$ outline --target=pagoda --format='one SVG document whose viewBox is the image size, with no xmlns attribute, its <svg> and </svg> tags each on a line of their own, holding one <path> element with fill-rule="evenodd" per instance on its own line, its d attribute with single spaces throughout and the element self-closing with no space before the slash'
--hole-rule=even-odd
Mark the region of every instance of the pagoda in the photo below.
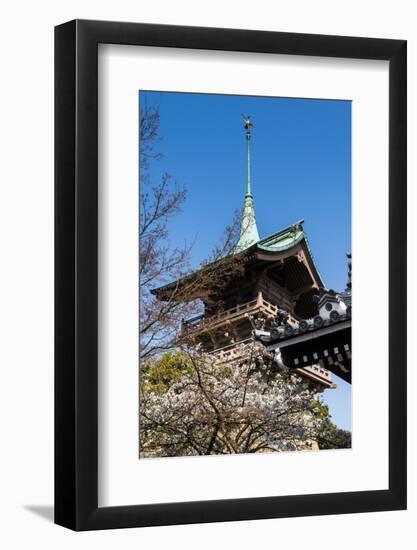
<svg viewBox="0 0 417 550">
<path fill-rule="evenodd" d="M 324 285 L 314 260 L 303 225 L 303 219 L 264 238 L 260 238 L 256 221 L 254 201 L 251 182 L 251 152 L 250 147 L 253 125 L 250 117 L 244 117 L 244 123 L 247 158 L 247 177 L 239 241 L 234 250 L 234 255 L 243 261 L 243 270 L 220 291 L 217 302 L 204 303 L 204 312 L 200 315 L 182 322 L 181 335 L 199 343 L 206 352 L 214 354 L 224 361 L 232 361 L 238 359 L 243 346 L 254 341 L 256 331 L 261 327 L 264 331 L 271 331 L 276 324 L 285 324 L 285 329 L 289 332 L 304 319 L 315 317 L 318 312 L 317 296 Z M 331 372 L 320 365 L 313 364 L 295 369 L 300 375 L 309 379 L 319 390 L 335 387 L 331 379 Z M 171 284 L 154 290 L 159 299 L 166 299 L 166 291 Z M 280 319 L 284 319 L 286 323 L 280 323 Z"/>
</svg>

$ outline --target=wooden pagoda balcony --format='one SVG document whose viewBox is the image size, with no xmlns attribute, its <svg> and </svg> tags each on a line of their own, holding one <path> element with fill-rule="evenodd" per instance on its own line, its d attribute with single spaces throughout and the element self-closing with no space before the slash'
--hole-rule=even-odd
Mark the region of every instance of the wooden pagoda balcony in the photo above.
<svg viewBox="0 0 417 550">
<path fill-rule="evenodd" d="M 295 372 L 314 381 L 319 383 L 325 387 L 330 388 L 334 388 L 337 386 L 332 383 L 332 373 L 318 364 L 316 364 L 294 369 Z M 241 355 L 241 351 L 239 347 L 234 344 L 229 345 L 213 351 L 212 354 L 216 356 L 216 358 L 223 362 L 227 363 L 239 359 Z M 239 343 L 249 343 L 250 339 Z"/>
<path fill-rule="evenodd" d="M 203 331 L 206 329 L 214 330 L 241 318 L 255 316 L 261 313 L 267 315 L 270 319 L 276 316 L 279 308 L 263 298 L 262 292 L 258 292 L 257 298 L 243 304 L 239 304 L 234 307 L 216 314 L 208 316 L 204 314 L 194 317 L 188 320 L 183 321 L 182 326 L 182 334 L 189 334 Z"/>
<path fill-rule="evenodd" d="M 245 344 L 252 341 L 253 320 L 258 316 L 265 316 L 269 319 L 273 319 L 278 314 L 279 308 L 263 298 L 262 292 L 259 292 L 256 299 L 250 301 L 210 316 L 200 315 L 182 322 L 181 333 L 183 337 L 190 337 L 202 342 L 206 350 L 214 355 L 220 360 L 226 362 L 237 360 L 241 354 L 241 348 L 236 344 Z M 327 388 L 335 387 L 331 380 L 331 373 L 317 364 L 295 369 L 299 374 Z M 290 322 L 296 321 L 294 317 L 290 316 Z"/>
</svg>

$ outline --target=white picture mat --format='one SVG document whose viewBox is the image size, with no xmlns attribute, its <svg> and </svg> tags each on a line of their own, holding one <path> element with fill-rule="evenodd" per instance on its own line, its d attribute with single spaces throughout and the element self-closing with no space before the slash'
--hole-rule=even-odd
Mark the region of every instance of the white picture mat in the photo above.
<svg viewBox="0 0 417 550">
<path fill-rule="evenodd" d="M 186 50 L 130 46 L 102 45 L 99 49 L 99 349 L 99 505 L 103 506 L 380 489 L 388 488 L 388 101 L 388 62 Z M 138 459 L 138 96 L 140 89 L 352 100 L 352 162 L 353 344 L 352 429 L 354 447 L 350 450 L 188 458 Z"/>
</svg>

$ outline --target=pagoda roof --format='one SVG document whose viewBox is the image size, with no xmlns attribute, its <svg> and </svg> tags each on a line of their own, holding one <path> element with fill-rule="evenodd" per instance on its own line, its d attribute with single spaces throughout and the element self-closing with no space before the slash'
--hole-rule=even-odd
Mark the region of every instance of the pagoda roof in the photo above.
<svg viewBox="0 0 417 550">
<path fill-rule="evenodd" d="M 288 256 L 295 247 L 305 245 L 306 250 L 309 257 L 310 263 L 316 274 L 316 279 L 320 287 L 325 286 L 313 258 L 306 234 L 303 227 L 304 220 L 300 220 L 295 223 L 272 234 L 260 240 L 243 250 L 234 252 L 236 256 L 249 257 L 255 255 L 262 254 L 262 257 L 269 256 L 268 261 L 273 261 L 283 255 Z M 211 264 L 204 265 L 185 276 L 182 280 L 187 280 L 193 277 L 201 270 L 214 268 L 221 260 L 217 260 Z M 174 287 L 179 284 L 177 280 L 152 290 L 154 295 Z"/>
<path fill-rule="evenodd" d="M 256 248 L 269 252 L 279 252 L 287 250 L 291 248 L 306 238 L 302 225 L 305 220 L 301 220 L 296 223 L 281 230 L 263 239 L 261 239 L 256 243 Z"/>
<path fill-rule="evenodd" d="M 276 232 L 260 240 L 253 245 L 242 252 L 242 254 L 252 253 L 257 251 L 269 254 L 271 254 L 271 258 L 276 255 L 290 250 L 300 243 L 304 242 L 313 267 L 320 282 L 320 286 L 325 286 L 320 273 L 315 263 L 306 233 L 303 227 L 304 220 L 302 219 L 295 223 Z"/>
</svg>

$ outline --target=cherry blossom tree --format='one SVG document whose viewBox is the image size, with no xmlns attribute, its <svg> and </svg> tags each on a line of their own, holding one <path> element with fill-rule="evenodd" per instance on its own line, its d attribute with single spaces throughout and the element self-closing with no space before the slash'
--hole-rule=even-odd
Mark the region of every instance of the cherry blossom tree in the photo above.
<svg viewBox="0 0 417 550">
<path fill-rule="evenodd" d="M 319 414 L 319 399 L 316 388 L 304 379 L 291 372 L 277 369 L 270 354 L 258 342 L 241 347 L 241 357 L 237 361 L 227 364 L 222 363 L 213 356 L 202 353 L 197 350 L 178 351 L 170 355 L 168 362 L 162 360 L 143 369 L 141 380 L 140 437 L 140 457 L 177 456 L 292 451 L 318 448 L 316 440 L 324 420 Z"/>
</svg>

